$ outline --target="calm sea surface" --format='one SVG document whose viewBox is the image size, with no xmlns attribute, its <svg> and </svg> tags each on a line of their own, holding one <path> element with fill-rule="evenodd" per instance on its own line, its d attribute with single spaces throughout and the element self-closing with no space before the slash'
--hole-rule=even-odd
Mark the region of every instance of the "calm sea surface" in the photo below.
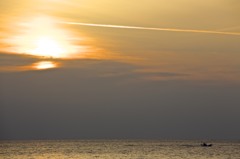
<svg viewBox="0 0 240 159">
<path fill-rule="evenodd" d="M 203 147 L 199 146 L 201 141 L 153 141 L 138 141 L 116 140 L 99 140 L 95 141 L 91 140 L 80 140 L 78 141 L 0 141 L 0 158 L 3 159 L 240 159 L 240 142 L 234 142 L 212 141 L 214 147 Z"/>
</svg>

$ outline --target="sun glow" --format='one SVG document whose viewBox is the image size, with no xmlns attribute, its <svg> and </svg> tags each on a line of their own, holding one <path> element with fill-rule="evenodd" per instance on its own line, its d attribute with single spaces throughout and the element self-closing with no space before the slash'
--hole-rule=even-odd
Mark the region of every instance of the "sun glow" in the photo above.
<svg viewBox="0 0 240 159">
<path fill-rule="evenodd" d="M 22 33 L 8 39 L 7 43 L 10 43 L 13 47 L 10 48 L 9 52 L 21 53 L 47 58 L 73 58 L 84 52 L 86 50 L 84 46 L 76 45 L 76 39 L 78 43 L 83 39 L 72 35 L 67 29 L 62 28 L 57 24 L 58 20 L 51 17 L 36 17 L 28 21 L 22 22 L 18 24 L 19 29 Z"/>
<path fill-rule="evenodd" d="M 51 61 L 40 61 L 42 62 L 38 62 L 34 64 L 33 63 L 33 68 L 38 69 L 36 70 L 41 70 L 54 68 L 57 67 L 57 64 Z"/>
</svg>

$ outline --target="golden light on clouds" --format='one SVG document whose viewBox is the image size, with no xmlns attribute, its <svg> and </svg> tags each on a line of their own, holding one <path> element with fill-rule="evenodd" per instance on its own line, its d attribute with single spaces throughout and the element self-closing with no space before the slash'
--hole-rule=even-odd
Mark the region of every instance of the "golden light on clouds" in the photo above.
<svg viewBox="0 0 240 159">
<path fill-rule="evenodd" d="M 15 55 L 20 58 L 21 57 L 30 57 L 34 59 L 39 61 L 46 60 L 51 60 L 46 62 L 32 63 L 28 65 L 25 64 L 21 66 L 17 67 L 5 67 L 4 70 L 11 70 L 16 71 L 48 69 L 53 68 L 59 66 L 53 62 L 49 62 L 55 59 L 63 59 L 67 60 L 76 59 L 117 59 L 116 55 L 112 55 L 112 54 L 99 47 L 94 43 L 92 39 L 85 35 L 81 35 L 80 30 L 77 31 L 70 27 L 59 22 L 63 21 L 59 18 L 44 15 L 40 16 L 32 16 L 20 17 L 15 21 L 4 24 L 7 26 L 11 24 L 10 30 L 16 28 L 14 32 L 8 32 L 4 38 L 0 39 L 2 43 L 0 49 L 2 51 L 10 55 Z"/>
<path fill-rule="evenodd" d="M 34 1 L 26 0 L 20 4 L 17 0 L 16 3 L 5 1 L 0 2 L 0 9 L 7 9 L 1 14 L 0 33 L 0 51 L 4 54 L 2 60 L 3 66 L 0 70 L 13 71 L 38 70 L 58 67 L 57 63 L 51 61 L 57 61 L 61 66 L 70 68 L 74 60 L 79 63 L 73 67 L 82 67 L 83 62 L 81 60 L 97 59 L 123 63 L 123 64 L 141 68 L 140 70 L 145 70 L 136 73 L 154 80 L 171 79 L 180 79 L 203 80 L 208 79 L 223 80 L 228 79 L 232 81 L 240 79 L 239 68 L 239 39 L 240 35 L 239 24 L 239 11 L 228 2 L 207 1 L 191 2 L 186 0 L 180 3 L 176 0 L 167 2 L 161 0 L 150 3 L 146 0 L 136 7 L 136 3 L 127 1 L 115 1 L 103 0 L 98 2 L 93 0 L 81 0 L 81 2 L 77 0 L 38 0 Z M 125 8 L 125 12 L 121 12 L 121 8 Z M 202 15 L 201 10 L 207 11 Z M 224 17 L 221 19 L 216 17 Z"/>
</svg>

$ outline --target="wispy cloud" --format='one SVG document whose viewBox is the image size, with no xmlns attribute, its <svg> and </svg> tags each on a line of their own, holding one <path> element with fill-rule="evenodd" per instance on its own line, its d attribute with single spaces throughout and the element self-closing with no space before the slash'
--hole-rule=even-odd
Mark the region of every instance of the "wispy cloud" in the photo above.
<svg viewBox="0 0 240 159">
<path fill-rule="evenodd" d="M 222 31 L 204 30 L 187 29 L 171 28 L 159 28 L 151 27 L 133 26 L 126 26 L 120 25 L 102 24 L 87 23 L 75 22 L 59 22 L 61 23 L 71 25 L 78 25 L 82 26 L 97 27 L 113 28 L 126 29 L 130 29 L 145 30 L 160 31 L 177 32 L 195 33 L 213 34 L 227 35 L 231 35 L 240 36 L 240 33 L 238 32 L 226 32 Z"/>
</svg>

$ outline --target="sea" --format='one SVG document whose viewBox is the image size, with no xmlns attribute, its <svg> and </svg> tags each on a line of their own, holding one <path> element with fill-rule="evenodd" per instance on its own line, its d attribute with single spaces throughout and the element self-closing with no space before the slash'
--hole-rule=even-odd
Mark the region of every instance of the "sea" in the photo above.
<svg viewBox="0 0 240 159">
<path fill-rule="evenodd" d="M 51 141 L 45 140 L 41 141 L 37 140 L 38 141 L 0 141 L 0 159 L 240 159 L 240 141 L 208 141 L 214 146 L 210 147 L 201 147 L 201 141 L 183 141 L 163 140 L 165 141 L 159 140 L 57 140 Z"/>
</svg>

